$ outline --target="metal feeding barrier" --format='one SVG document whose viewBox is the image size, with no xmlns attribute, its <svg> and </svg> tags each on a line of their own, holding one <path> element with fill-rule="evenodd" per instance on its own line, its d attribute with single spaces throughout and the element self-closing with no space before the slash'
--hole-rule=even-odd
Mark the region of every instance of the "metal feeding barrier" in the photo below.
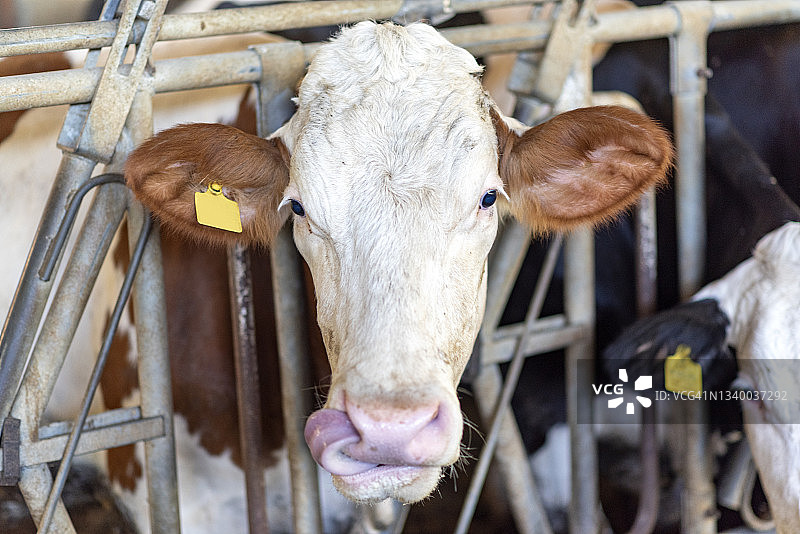
<svg viewBox="0 0 800 534">
<path fill-rule="evenodd" d="M 511 5 L 534 4 L 533 15 L 529 21 L 446 29 L 444 36 L 473 53 L 527 52 L 517 63 L 510 84 L 519 97 L 518 118 L 528 120 L 592 103 L 590 49 L 593 44 L 666 37 L 670 39 L 675 126 L 681 295 L 687 298 L 699 287 L 704 259 L 704 107 L 707 36 L 713 31 L 800 20 L 800 0 L 679 1 L 661 6 L 597 15 L 592 1 L 403 0 L 293 2 L 204 13 L 165 15 L 166 0 L 108 0 L 99 21 L 0 31 L 0 56 L 88 49 L 86 64 L 80 69 L 0 78 L 0 112 L 66 104 L 71 106 L 59 142 L 64 155 L 0 341 L 0 419 L 3 423 L 0 481 L 19 486 L 40 532 L 75 532 L 60 497 L 63 475 L 73 456 L 144 440 L 152 532 L 180 532 L 164 303 L 158 231 L 137 246 L 137 235 L 148 235 L 148 216 L 121 184 L 101 184 L 60 280 L 39 272 L 46 261 L 51 273 L 63 255 L 51 246 L 74 192 L 86 186 L 98 162 L 118 173 L 128 152 L 152 133 L 152 96 L 157 93 L 242 83 L 257 85 L 260 135 L 271 133 L 286 119 L 281 110 L 318 44 L 282 43 L 258 45 L 246 50 L 152 62 L 149 55 L 155 41 L 348 23 L 366 19 L 414 19 Z M 564 239 L 565 291 L 563 315 L 537 318 L 561 241 L 555 240 L 524 323 L 498 326 L 529 243 L 528 232 L 512 222 L 505 226 L 490 256 L 489 297 L 470 373 L 478 407 L 489 433 L 457 529 L 466 532 L 493 452 L 520 532 L 551 532 L 513 415 L 507 408 L 524 357 L 565 347 L 572 468 L 571 533 L 599 531 L 596 449 L 591 425 L 578 425 L 577 412 L 591 409 L 588 384 L 579 383 L 574 362 L 592 358 L 594 327 L 594 241 L 590 231 L 577 231 Z M 140 273 L 131 291 L 136 319 L 141 405 L 44 426 L 41 417 L 111 239 L 126 212 Z M 287 230 L 283 229 L 272 249 L 282 393 L 290 465 L 294 532 L 321 532 L 317 469 L 302 439 L 303 420 L 310 410 L 306 361 L 301 261 Z M 702 425 L 686 425 L 684 533 L 715 533 L 714 500 L 706 433 Z M 229 251 L 240 398 L 249 398 L 257 387 L 249 284 L 243 250 Z M 250 531 L 263 532 L 269 520 L 263 494 L 284 489 L 264 486 L 263 476 L 247 477 Z M 241 404 L 241 442 L 246 463 L 258 446 L 260 416 Z M 652 201 L 640 212 L 642 221 L 643 279 L 653 281 Z M 686 420 L 703 423 L 705 415 L 701 404 Z M 109 60 L 98 67 L 99 48 L 110 47 Z M 54 480 L 46 463 L 59 460 L 62 467 Z M 44 308 L 55 284 L 57 293 L 46 316 Z M 400 514 L 391 528 L 400 532 L 405 514 Z M 499 364 L 513 362 L 504 381 Z M 132 44 L 136 46 L 133 61 L 124 60 Z M 86 410 L 94 391 L 89 387 Z"/>
</svg>

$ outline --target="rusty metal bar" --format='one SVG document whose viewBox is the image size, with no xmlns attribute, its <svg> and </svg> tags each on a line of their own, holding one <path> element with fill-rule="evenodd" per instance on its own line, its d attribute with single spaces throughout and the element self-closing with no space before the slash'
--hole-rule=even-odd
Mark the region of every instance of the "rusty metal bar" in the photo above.
<svg viewBox="0 0 800 534">
<path fill-rule="evenodd" d="M 269 531 L 267 519 L 266 486 L 263 471 L 264 467 L 260 459 L 263 444 L 262 435 L 262 417 L 259 380 L 250 260 L 247 249 L 237 244 L 227 249 L 231 311 L 233 325 L 234 348 L 240 447 L 243 461 L 246 490 L 249 534 L 265 534 Z"/>
<path fill-rule="evenodd" d="M 636 281 L 637 303 L 637 316 L 642 317 L 649 316 L 657 310 L 657 262 L 656 209 L 656 193 L 652 187 L 642 195 L 636 211 L 636 256 L 637 272 Z"/>
<path fill-rule="evenodd" d="M 657 308 L 657 277 L 656 206 L 655 191 L 651 188 L 641 197 L 636 214 L 636 257 L 637 273 L 636 280 L 637 316 L 642 317 L 651 315 Z M 651 534 L 658 518 L 660 493 L 659 472 L 659 450 L 656 433 L 656 405 L 652 409 L 643 411 L 640 432 L 640 462 L 642 466 L 642 474 L 639 485 L 640 491 L 638 509 L 629 534 Z"/>
</svg>

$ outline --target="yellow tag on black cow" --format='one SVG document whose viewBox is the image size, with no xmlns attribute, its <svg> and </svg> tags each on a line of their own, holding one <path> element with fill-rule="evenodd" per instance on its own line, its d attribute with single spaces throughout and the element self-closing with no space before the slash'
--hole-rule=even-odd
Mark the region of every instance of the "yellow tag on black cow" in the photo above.
<svg viewBox="0 0 800 534">
<path fill-rule="evenodd" d="M 702 369 L 699 363 L 694 362 L 690 357 L 691 351 L 690 347 L 683 345 L 679 345 L 675 353 L 666 359 L 664 368 L 665 384 L 666 389 L 674 392 L 695 395 L 700 395 L 702 391 Z"/>
<path fill-rule="evenodd" d="M 205 192 L 195 192 L 195 204 L 197 220 L 200 224 L 232 232 L 241 233 L 242 229 L 239 207 L 236 202 L 225 197 L 222 191 L 221 185 L 213 182 Z"/>
</svg>

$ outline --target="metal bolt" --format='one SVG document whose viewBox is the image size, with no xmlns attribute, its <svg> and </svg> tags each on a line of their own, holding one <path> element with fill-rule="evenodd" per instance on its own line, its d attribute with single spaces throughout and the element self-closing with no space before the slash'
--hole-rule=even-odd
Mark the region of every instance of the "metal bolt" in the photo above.
<svg viewBox="0 0 800 534">
<path fill-rule="evenodd" d="M 710 79 L 713 77 L 713 70 L 709 67 L 704 67 L 702 68 L 698 68 L 696 72 L 696 75 L 701 78 Z"/>
</svg>

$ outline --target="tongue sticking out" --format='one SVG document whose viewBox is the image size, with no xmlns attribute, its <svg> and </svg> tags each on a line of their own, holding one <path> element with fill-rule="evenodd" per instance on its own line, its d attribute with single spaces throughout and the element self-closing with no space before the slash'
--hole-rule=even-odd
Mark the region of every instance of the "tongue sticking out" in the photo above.
<svg viewBox="0 0 800 534">
<path fill-rule="evenodd" d="M 364 462 L 354 459 L 344 453 L 345 448 L 360 441 L 361 437 L 345 412 L 329 409 L 322 409 L 312 414 L 307 421 L 304 433 L 306 441 L 316 462 L 327 471 L 334 475 L 352 475 L 364 472 L 377 466 L 379 464 Z"/>
</svg>

